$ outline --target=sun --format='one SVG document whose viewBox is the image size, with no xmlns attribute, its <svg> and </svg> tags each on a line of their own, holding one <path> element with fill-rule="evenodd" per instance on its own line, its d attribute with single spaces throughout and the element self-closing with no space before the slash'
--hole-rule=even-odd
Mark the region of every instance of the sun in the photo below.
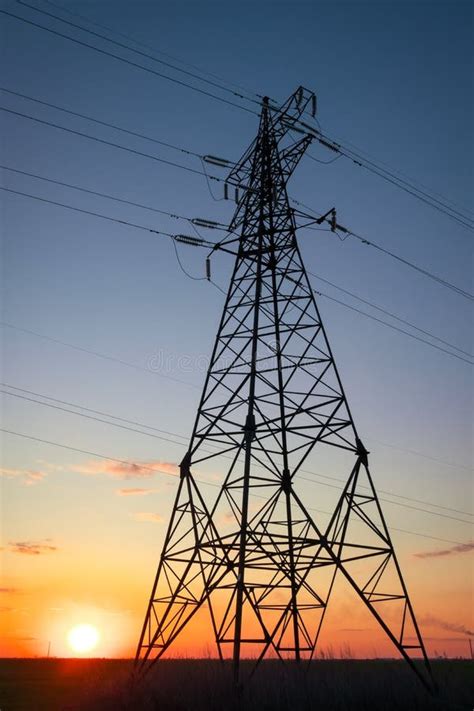
<svg viewBox="0 0 474 711">
<path fill-rule="evenodd" d="M 80 624 L 71 629 L 68 634 L 68 641 L 71 648 L 78 654 L 84 654 L 93 650 L 99 641 L 99 632 L 95 626 L 88 624 Z"/>
</svg>

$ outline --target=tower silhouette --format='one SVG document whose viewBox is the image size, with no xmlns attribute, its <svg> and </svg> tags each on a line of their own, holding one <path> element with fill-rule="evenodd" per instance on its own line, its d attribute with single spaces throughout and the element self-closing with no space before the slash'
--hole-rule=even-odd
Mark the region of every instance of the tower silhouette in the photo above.
<svg viewBox="0 0 474 711">
<path fill-rule="evenodd" d="M 188 450 L 181 461 L 178 488 L 137 650 L 136 671 L 142 674 L 165 653 L 199 610 L 206 607 L 220 658 L 232 656 L 236 680 L 240 673 L 240 661 L 250 649 L 257 665 L 265 656 L 312 660 L 337 572 L 343 576 L 409 665 L 428 687 L 431 683 L 430 665 L 368 466 L 368 454 L 359 437 L 296 241 L 296 223 L 285 186 L 312 139 L 300 117 L 308 107 L 315 113 L 315 95 L 300 87 L 279 109 L 263 101 L 258 135 L 226 180 L 236 190 L 237 208 L 229 229 L 230 237 L 218 246 L 235 254 L 235 262 Z M 320 448 L 343 457 L 347 480 L 328 525 L 322 529 L 302 499 L 298 483 L 302 466 Z M 219 483 L 211 498 L 205 495 L 192 470 L 204 466 L 215 474 Z"/>
</svg>

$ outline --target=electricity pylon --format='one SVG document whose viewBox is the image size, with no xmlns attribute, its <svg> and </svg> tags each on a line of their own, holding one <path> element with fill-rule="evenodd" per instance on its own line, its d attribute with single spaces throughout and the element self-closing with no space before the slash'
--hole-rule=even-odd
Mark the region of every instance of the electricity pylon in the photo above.
<svg viewBox="0 0 474 711">
<path fill-rule="evenodd" d="M 280 109 L 263 102 L 258 135 L 226 181 L 236 188 L 238 205 L 230 227 L 231 237 L 219 247 L 235 253 L 236 258 L 189 446 L 182 461 L 178 489 L 137 650 L 136 672 L 144 672 L 167 651 L 200 608 L 207 608 L 220 659 L 231 656 L 237 681 L 240 661 L 249 649 L 257 664 L 266 656 L 312 660 L 337 572 L 344 577 L 404 658 L 427 687 L 432 683 L 429 662 L 369 470 L 367 452 L 358 435 L 297 244 L 295 217 L 288 200 L 287 182 L 312 139 L 300 119 L 308 105 L 315 111 L 315 96 L 301 87 Z M 299 493 L 299 473 L 305 462 L 323 447 L 344 456 L 347 480 L 328 525 L 322 530 Z M 204 467 L 218 478 L 217 494 L 210 498 L 192 471 Z"/>
</svg>

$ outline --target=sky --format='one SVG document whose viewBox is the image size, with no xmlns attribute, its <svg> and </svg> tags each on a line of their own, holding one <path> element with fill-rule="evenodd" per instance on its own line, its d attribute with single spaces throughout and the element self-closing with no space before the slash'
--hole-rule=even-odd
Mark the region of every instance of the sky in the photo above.
<svg viewBox="0 0 474 711">
<path fill-rule="evenodd" d="M 176 466 L 186 450 L 223 301 L 223 294 L 205 280 L 204 252 L 179 244 L 180 267 L 170 239 L 11 193 L 2 193 L 2 372 L 7 391 L 30 399 L 3 395 L 2 417 L 2 523 L 1 654 L 23 656 L 52 655 L 73 655 L 66 634 L 75 624 L 92 623 L 100 632 L 97 656 L 133 656 L 176 487 Z M 300 84 L 316 92 L 322 130 L 468 210 L 473 190 L 472 7 L 465 2 L 207 2 L 75 2 L 32 0 L 30 4 L 102 33 L 84 18 L 146 44 L 163 60 L 206 73 L 283 102 Z M 384 510 L 430 654 L 467 655 L 472 618 L 472 377 L 468 363 L 384 326 L 321 296 L 318 302 L 358 429 L 368 449 L 375 483 L 387 500 Z M 257 133 L 258 117 L 2 14 L 2 87 L 196 152 L 237 160 Z M 322 163 L 304 158 L 291 179 L 290 194 L 319 213 L 336 206 L 339 223 L 472 293 L 472 233 L 451 219 L 344 158 L 328 163 L 335 155 L 315 143 L 309 152 Z M 176 214 L 229 223 L 234 203 L 222 200 L 222 184 L 168 165 L 2 111 L 2 165 L 122 198 Z M 340 242 L 332 233 L 301 230 L 298 239 L 307 269 L 472 354 L 472 324 L 469 300 L 352 238 Z M 2 169 L 2 186 L 167 232 L 190 234 L 189 223 Z M 199 159 L 1 91 L 2 106 L 202 171 Z M 324 644 L 337 650 L 347 644 L 359 655 L 388 654 L 390 649 L 346 589 L 339 590 L 331 607 Z M 10 0 L 0 8 L 206 89 L 211 88 L 181 73 L 119 49 Z M 330 508 L 333 494 L 320 478 L 319 485 L 300 481 L 301 492 L 318 508 Z M 379 313 L 312 276 L 313 288 L 380 317 Z M 225 289 L 233 262 L 221 254 L 212 263 L 213 281 Z M 212 645 L 204 625 L 202 633 L 177 650 L 200 654 Z M 225 178 L 225 170 L 208 167 L 210 173 Z M 322 461 L 323 474 L 331 475 L 330 461 Z"/>
</svg>

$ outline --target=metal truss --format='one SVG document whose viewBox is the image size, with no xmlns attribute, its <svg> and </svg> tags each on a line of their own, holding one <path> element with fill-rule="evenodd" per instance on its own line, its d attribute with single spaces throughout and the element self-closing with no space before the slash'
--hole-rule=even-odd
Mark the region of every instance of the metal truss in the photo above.
<svg viewBox="0 0 474 711">
<path fill-rule="evenodd" d="M 300 128 L 304 109 L 315 106 L 314 95 L 301 87 L 279 110 L 264 100 L 258 135 L 227 179 L 237 192 L 238 203 L 225 249 L 235 254 L 235 262 L 188 450 L 180 465 L 179 485 L 137 650 L 136 671 L 140 675 L 161 658 L 200 609 L 207 608 L 219 658 L 232 657 L 237 681 L 240 661 L 250 649 L 258 664 L 265 656 L 310 660 L 315 656 L 318 639 L 337 571 L 343 576 L 426 687 L 432 684 L 429 662 L 369 470 L 368 454 L 359 438 L 296 241 L 296 225 L 285 186 L 312 138 Z M 348 479 L 328 525 L 322 531 L 298 493 L 298 474 L 311 453 L 324 446 L 356 459 L 348 469 Z M 211 498 L 197 484 L 193 470 L 205 468 L 219 478 L 218 494 Z"/>
</svg>

